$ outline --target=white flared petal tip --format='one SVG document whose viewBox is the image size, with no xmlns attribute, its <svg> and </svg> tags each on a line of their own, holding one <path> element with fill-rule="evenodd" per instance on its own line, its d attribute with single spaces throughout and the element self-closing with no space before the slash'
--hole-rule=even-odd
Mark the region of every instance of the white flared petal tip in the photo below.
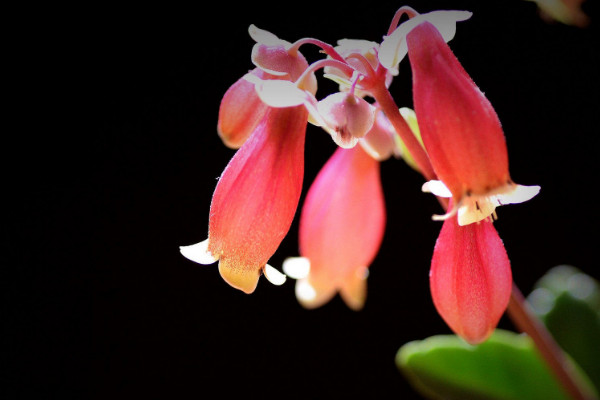
<svg viewBox="0 0 600 400">
<path fill-rule="evenodd" d="M 192 261 L 202 264 L 206 265 L 211 264 L 217 261 L 218 257 L 213 256 L 208 250 L 208 239 L 193 245 L 185 246 L 180 246 L 180 251 L 182 255 Z"/>
<path fill-rule="evenodd" d="M 540 186 L 528 186 L 509 184 L 482 196 L 469 196 L 462 199 L 457 206 L 458 224 L 462 226 L 482 221 L 487 218 L 496 219 L 495 209 L 499 206 L 510 204 L 518 204 L 530 200 L 538 194 L 540 190 Z"/>
<path fill-rule="evenodd" d="M 302 279 L 307 277 L 310 271 L 310 262 L 308 258 L 304 257 L 290 257 L 285 259 L 282 265 L 283 272 L 288 276 L 294 279 Z"/>
<path fill-rule="evenodd" d="M 280 108 L 293 107 L 301 105 L 308 101 L 307 99 L 308 93 L 301 89 L 293 82 L 285 80 L 263 80 L 252 74 L 245 74 L 244 79 L 254 84 L 257 93 L 260 99 L 266 104 L 271 107 Z"/>
<path fill-rule="evenodd" d="M 540 186 L 526 186 L 510 183 L 481 195 L 469 195 L 462 198 L 455 204 L 453 208 L 443 215 L 433 215 L 432 219 L 436 221 L 443 221 L 457 214 L 457 221 L 460 226 L 476 223 L 489 218 L 496 219 L 495 209 L 499 206 L 510 204 L 518 204 L 529 200 L 536 196 L 540 190 Z M 450 191 L 442 181 L 433 180 L 425 183 L 422 187 L 423 192 L 428 192 L 440 197 L 444 197 L 449 198 L 453 197 Z"/>
<path fill-rule="evenodd" d="M 381 64 L 389 70 L 395 69 L 408 52 L 405 38 L 411 30 L 421 23 L 425 21 L 432 23 L 440 33 L 446 42 L 450 41 L 454 37 L 456 30 L 456 22 L 467 20 L 472 16 L 472 13 L 467 11 L 447 10 L 440 10 L 418 15 L 401 24 L 391 35 L 385 37 L 380 47 L 378 57 Z"/>
<path fill-rule="evenodd" d="M 515 185 L 514 189 L 506 193 L 501 193 L 495 196 L 494 195 L 495 200 L 499 205 L 510 204 L 515 204 L 524 202 L 529 200 L 536 196 L 540 191 L 540 186 L 531 186 Z"/>
<path fill-rule="evenodd" d="M 439 197 L 450 198 L 452 197 L 452 193 L 442 181 L 436 180 L 430 180 L 432 181 L 425 182 L 422 187 L 422 191 L 427 193 L 431 193 Z"/>
<path fill-rule="evenodd" d="M 276 35 L 268 31 L 261 29 L 257 27 L 252 23 L 249 27 L 248 32 L 251 38 L 256 42 L 263 45 L 272 46 L 276 46 L 281 45 L 287 48 L 290 46 L 290 43 L 277 37 Z"/>
<path fill-rule="evenodd" d="M 268 281 L 274 285 L 279 286 L 283 285 L 287 279 L 286 275 L 282 273 L 273 267 L 268 264 L 266 264 L 263 270 L 263 273 Z"/>
<path fill-rule="evenodd" d="M 305 278 L 297 281 L 295 289 L 295 293 L 298 300 L 301 304 L 305 305 L 309 305 L 315 302 L 317 296 L 317 292 L 309 282 Z"/>
</svg>

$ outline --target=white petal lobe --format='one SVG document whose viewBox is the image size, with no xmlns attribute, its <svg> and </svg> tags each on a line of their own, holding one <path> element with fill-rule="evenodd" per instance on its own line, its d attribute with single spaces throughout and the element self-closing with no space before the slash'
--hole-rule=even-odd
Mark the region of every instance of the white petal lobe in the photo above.
<svg viewBox="0 0 600 400">
<path fill-rule="evenodd" d="M 286 282 L 286 275 L 282 273 L 273 267 L 268 264 L 266 264 L 263 270 L 263 272 L 268 281 L 272 283 L 274 285 L 279 286 Z"/>
<path fill-rule="evenodd" d="M 218 257 L 213 256 L 208 250 L 208 239 L 193 245 L 187 246 L 180 246 L 180 251 L 182 255 L 192 261 L 202 264 L 206 265 L 211 264 L 217 261 Z"/>
</svg>

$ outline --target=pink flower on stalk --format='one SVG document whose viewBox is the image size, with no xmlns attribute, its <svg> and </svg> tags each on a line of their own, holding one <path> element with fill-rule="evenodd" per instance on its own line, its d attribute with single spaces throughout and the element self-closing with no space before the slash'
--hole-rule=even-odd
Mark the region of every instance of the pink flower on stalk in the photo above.
<svg viewBox="0 0 600 400">
<path fill-rule="evenodd" d="M 193 261 L 203 264 L 210 264 L 219 261 L 219 271 L 224 280 L 232 286 L 247 293 L 253 293 L 262 272 L 272 283 L 279 284 L 285 282 L 285 276 L 267 264 L 290 228 L 301 195 L 304 167 L 304 144 L 309 112 L 302 106 L 286 106 L 274 108 L 264 104 L 257 95 L 253 83 L 242 77 L 231 87 L 224 97 L 220 109 L 219 132 L 225 143 L 231 147 L 240 147 L 223 172 L 213 195 L 210 212 L 208 239 L 197 244 L 180 248 L 182 254 Z M 297 79 L 308 66 L 303 56 L 286 42 L 251 25 L 250 34 L 257 42 L 253 50 L 252 59 L 257 68 L 250 73 L 254 77 L 288 81 Z M 312 74 L 304 78 L 302 89 L 309 93 L 316 91 L 316 80 Z"/>
<path fill-rule="evenodd" d="M 298 300 L 304 307 L 311 308 L 319 307 L 327 302 L 338 292 L 349 307 L 356 310 L 363 308 L 366 295 L 366 279 L 369 266 L 375 257 L 382 241 L 385 224 L 385 207 L 380 178 L 379 162 L 370 156 L 359 145 L 349 149 L 338 148 L 319 173 L 309 190 L 301 213 L 299 239 L 300 257 L 288 258 L 284 264 L 284 270 L 289 276 L 299 279 L 296 283 L 296 295 Z"/>
<path fill-rule="evenodd" d="M 219 260 L 219 271 L 224 280 L 232 286 L 247 293 L 254 292 L 261 273 L 265 271 L 266 277 L 282 284 L 285 277 L 267 265 L 268 259 L 273 255 L 289 229 L 296 211 L 302 187 L 304 163 L 304 145 L 307 122 L 307 111 L 302 107 L 288 108 L 271 108 L 242 147 L 236 152 L 221 176 L 214 192 L 210 211 L 208 239 L 198 244 L 181 248 L 182 254 L 192 260 L 206 265 Z"/>
<path fill-rule="evenodd" d="M 456 215 L 445 220 L 435 246 L 430 273 L 430 288 L 435 307 L 444 320 L 453 331 L 471 344 L 481 343 L 487 339 L 496 327 L 509 302 L 512 284 L 512 275 L 509 260 L 502 242 L 491 222 L 487 220 L 464 226 L 458 225 Z"/>
<path fill-rule="evenodd" d="M 511 181 L 508 169 L 508 158 L 504 134 L 498 117 L 490 103 L 464 70 L 436 28 L 428 22 L 422 22 L 407 34 L 408 53 L 412 69 L 414 105 L 423 141 L 433 167 L 440 181 L 430 181 L 424 185 L 424 190 L 445 197 L 452 197 L 455 206 L 444 216 L 434 216 L 434 219 L 443 219 L 458 213 L 458 225 L 465 225 L 495 216 L 495 207 L 502 205 L 527 201 L 539 193 L 539 186 L 520 186 Z"/>
<path fill-rule="evenodd" d="M 225 145 L 235 149 L 239 148 L 251 134 L 270 107 L 260 99 L 256 92 L 254 83 L 249 82 L 244 75 L 227 90 L 220 104 L 217 128 L 218 133 Z M 250 36 L 257 42 L 253 48 L 252 55 L 252 61 L 256 67 L 249 73 L 261 80 L 281 80 L 294 81 L 299 78 L 308 66 L 306 59 L 297 49 L 291 49 L 291 43 L 280 39 L 268 32 L 251 25 L 249 29 Z M 316 93 L 316 79 L 312 73 L 305 82 L 307 91 Z"/>
</svg>

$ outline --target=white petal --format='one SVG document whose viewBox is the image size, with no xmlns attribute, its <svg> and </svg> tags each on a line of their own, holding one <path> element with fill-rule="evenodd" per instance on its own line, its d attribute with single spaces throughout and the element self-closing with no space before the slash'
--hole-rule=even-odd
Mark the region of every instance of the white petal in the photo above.
<svg viewBox="0 0 600 400">
<path fill-rule="evenodd" d="M 297 87 L 293 82 L 284 80 L 263 80 L 252 74 L 246 74 L 243 79 L 255 84 L 255 88 L 258 95 L 263 102 L 269 106 L 279 108 L 292 107 L 304 104 L 307 99 L 308 93 Z"/>
<path fill-rule="evenodd" d="M 211 264 L 217 261 L 218 257 L 213 256 L 208 250 L 208 239 L 193 245 L 187 246 L 180 246 L 180 251 L 182 255 L 192 261 L 202 264 L 206 265 Z"/>
<path fill-rule="evenodd" d="M 438 30 L 446 42 L 450 41 L 454 37 L 456 30 L 456 22 L 465 20 L 471 17 L 472 13 L 467 11 L 442 10 L 418 15 L 401 24 L 391 35 L 385 37 L 380 47 L 378 55 L 380 63 L 389 70 L 395 69 L 408 52 L 407 46 L 405 38 L 411 30 L 422 22 L 427 21 L 433 24 Z"/>
<path fill-rule="evenodd" d="M 317 295 L 316 291 L 308 281 L 307 279 L 302 279 L 297 281 L 295 288 L 295 293 L 297 298 L 301 303 L 305 303 L 310 304 L 316 299 Z"/>
<path fill-rule="evenodd" d="M 248 32 L 252 39 L 258 43 L 269 46 L 273 46 L 282 45 L 287 48 L 291 44 L 284 40 L 280 39 L 272 33 L 265 30 L 260 29 L 252 24 L 249 28 Z"/>
<path fill-rule="evenodd" d="M 457 216 L 457 221 L 460 226 L 464 226 L 473 223 L 479 222 L 493 215 L 497 205 L 486 197 L 477 199 L 477 204 L 473 201 L 465 201 L 458 207 Z"/>
<path fill-rule="evenodd" d="M 294 279 L 301 279 L 307 277 L 309 273 L 310 269 L 310 262 L 308 258 L 304 257 L 290 257 L 285 259 L 282 265 L 282 269 L 286 275 Z"/>
<path fill-rule="evenodd" d="M 450 198 L 452 197 L 452 194 L 445 184 L 441 181 L 437 180 L 430 180 L 432 181 L 425 182 L 422 187 L 422 191 L 427 193 L 431 193 L 439 197 Z"/>
<path fill-rule="evenodd" d="M 456 29 L 456 22 L 467 20 L 472 16 L 472 13 L 467 11 L 460 11 L 452 10 L 450 11 L 436 11 L 425 14 L 426 18 L 423 19 L 433 24 L 438 30 L 446 42 L 452 40 L 455 35 Z"/>
<path fill-rule="evenodd" d="M 280 272 L 268 264 L 266 264 L 263 270 L 263 272 L 268 281 L 277 286 L 279 286 L 283 284 L 286 280 L 286 275 Z"/>
<path fill-rule="evenodd" d="M 494 196 L 499 205 L 510 204 L 515 204 L 524 202 L 529 200 L 534 197 L 538 194 L 540 190 L 540 186 L 531 186 L 515 185 L 514 190 L 506 193 L 502 193 Z"/>
</svg>

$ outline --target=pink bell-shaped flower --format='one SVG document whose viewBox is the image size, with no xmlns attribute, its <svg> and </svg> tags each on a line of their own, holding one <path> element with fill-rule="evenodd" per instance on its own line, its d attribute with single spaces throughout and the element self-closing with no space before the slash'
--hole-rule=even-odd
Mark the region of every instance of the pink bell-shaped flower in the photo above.
<svg viewBox="0 0 600 400">
<path fill-rule="evenodd" d="M 487 220 L 465 226 L 458 226 L 456 215 L 445 220 L 435 246 L 430 273 L 430 288 L 435 307 L 444 320 L 455 333 L 471 344 L 480 343 L 487 339 L 496 327 L 508 304 L 512 286 L 512 274 L 509 260 L 503 244 L 492 223 Z"/>
<path fill-rule="evenodd" d="M 225 145 L 234 149 L 240 148 L 262 119 L 268 110 L 268 106 L 262 102 L 256 92 L 254 84 L 242 77 L 229 88 L 222 99 L 219 110 L 217 129 L 219 135 Z M 254 68 L 250 73 L 262 79 L 266 79 L 268 74 L 258 68 Z"/>
<path fill-rule="evenodd" d="M 249 294 L 255 290 L 260 275 L 264 272 L 269 280 L 282 283 L 282 275 L 266 264 L 288 232 L 298 205 L 302 187 L 304 167 L 304 145 L 308 114 L 303 106 L 284 108 L 270 108 L 248 139 L 232 158 L 220 178 L 214 193 L 210 211 L 208 240 L 191 246 L 180 247 L 182 254 L 192 260 L 206 265 L 219 260 L 219 271 L 224 280 L 232 286 Z"/>
<path fill-rule="evenodd" d="M 495 216 L 495 208 L 500 205 L 527 201 L 539 193 L 539 186 L 523 186 L 515 184 L 509 176 L 506 142 L 499 119 L 491 104 L 467 74 L 434 25 L 428 22 L 422 22 L 407 34 L 408 53 L 413 73 L 413 91 L 414 105 L 422 139 L 434 169 L 440 181 L 431 181 L 424 186 L 424 190 L 440 196 L 452 197 L 455 205 L 442 219 L 458 213 L 458 225 L 465 225 Z"/>
<path fill-rule="evenodd" d="M 269 106 L 262 101 L 256 92 L 255 85 L 244 76 L 234 83 L 226 92 L 220 104 L 217 131 L 226 146 L 236 149 L 240 147 L 251 134 L 267 112 Z M 261 80 L 277 80 L 294 81 L 307 69 L 308 64 L 304 56 L 295 48 L 291 48 L 291 43 L 280 39 L 271 33 L 250 25 L 249 30 L 250 35 L 257 43 L 253 46 L 252 60 L 256 67 L 248 73 Z M 306 89 L 312 93 L 316 92 L 316 79 L 312 73 L 306 81 Z"/>
<path fill-rule="evenodd" d="M 327 124 L 322 127 L 330 134 L 337 145 L 344 148 L 350 148 L 355 146 L 360 138 L 364 137 L 373 125 L 375 118 L 375 107 L 353 93 L 343 92 L 338 92 L 328 96 L 322 100 L 318 102 L 317 109 L 323 119 Z"/>
<path fill-rule="evenodd" d="M 350 308 L 357 310 L 363 307 L 366 296 L 366 279 L 369 266 L 379 250 L 385 227 L 385 206 L 381 184 L 379 163 L 365 152 L 360 145 L 350 149 L 338 148 L 319 173 L 309 190 L 301 213 L 299 239 L 300 257 L 287 258 L 283 268 L 287 275 L 299 279 L 296 283 L 296 295 L 299 302 L 306 308 L 314 308 L 323 305 L 339 292 L 342 298 Z"/>
</svg>

